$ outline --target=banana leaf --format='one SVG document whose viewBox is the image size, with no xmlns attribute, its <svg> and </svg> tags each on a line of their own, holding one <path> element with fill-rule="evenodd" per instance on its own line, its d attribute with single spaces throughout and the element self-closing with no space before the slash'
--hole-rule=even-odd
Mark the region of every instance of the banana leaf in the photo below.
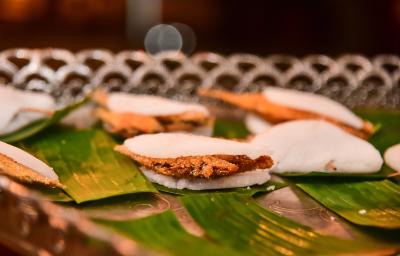
<svg viewBox="0 0 400 256">
<path fill-rule="evenodd" d="M 219 119 L 215 120 L 213 132 L 213 137 L 221 137 L 231 139 L 243 139 L 247 137 L 250 133 L 243 122 L 231 120 L 222 119 Z"/>
<path fill-rule="evenodd" d="M 381 124 L 381 127 L 379 129 L 369 140 L 380 152 L 383 155 L 386 149 L 393 145 L 400 143 L 400 110 L 364 110 L 362 111 L 358 111 L 357 113 L 364 118 L 369 120 L 372 122 Z M 384 165 L 380 173 L 389 174 L 393 172 L 391 168 L 386 165 Z"/>
<path fill-rule="evenodd" d="M 272 181 L 267 181 L 267 182 L 261 185 L 255 185 L 250 187 L 240 188 L 225 189 L 213 190 L 198 191 L 183 189 L 174 189 L 166 187 L 161 185 L 155 184 L 156 187 L 159 191 L 171 194 L 178 195 L 185 195 L 200 194 L 216 192 L 225 193 L 236 193 L 244 195 L 253 196 L 259 193 L 263 193 L 272 191 L 277 190 L 286 186 L 286 184 L 282 182 Z"/>
<path fill-rule="evenodd" d="M 47 128 L 48 127 L 53 125 L 57 123 L 66 116 L 73 111 L 87 103 L 89 99 L 84 99 L 84 100 L 77 102 L 55 112 L 51 117 L 44 119 L 38 120 L 27 125 L 23 127 L 18 130 L 8 134 L 0 136 L 0 141 L 8 143 L 14 143 L 22 140 L 32 136 Z"/>
<path fill-rule="evenodd" d="M 30 189 L 36 192 L 45 197 L 49 200 L 55 202 L 65 203 L 69 202 L 73 202 L 75 201 L 62 190 L 63 189 L 49 187 L 39 184 L 23 184 L 26 186 Z"/>
<path fill-rule="evenodd" d="M 363 181 L 343 182 L 339 180 L 305 179 L 301 179 L 301 181 L 296 181 L 296 185 L 326 207 L 349 221 L 359 225 L 395 229 L 400 228 L 400 186 L 388 180 L 376 181 Z"/>
<path fill-rule="evenodd" d="M 116 153 L 113 149 L 116 144 L 112 138 L 104 132 L 100 130 L 79 130 L 64 129 L 56 127 L 29 139 L 21 143 L 22 147 L 40 159 L 52 166 L 59 177 L 61 183 L 66 186 L 65 191 L 78 203 L 95 200 L 125 194 L 144 192 L 158 192 L 151 183 L 145 179 L 132 161 L 128 158 L 120 154 Z"/>
<path fill-rule="evenodd" d="M 368 140 L 383 154 L 386 149 L 392 145 L 400 143 L 400 133 L 399 135 L 400 128 L 400 110 L 360 110 L 356 112 L 362 117 L 374 123 L 378 123 L 381 125 L 380 129 Z"/>
<path fill-rule="evenodd" d="M 225 194 L 216 193 L 212 194 L 204 194 L 185 196 L 181 197 L 181 201 L 195 220 L 205 231 L 208 237 L 220 244 L 233 249 L 245 255 L 336 255 L 340 254 L 357 255 L 375 254 L 374 253 L 386 255 L 394 253 L 397 249 L 389 246 L 371 242 L 345 240 L 335 237 L 322 235 L 305 226 L 299 224 L 269 211 L 259 205 L 250 197 L 241 196 L 237 194 Z"/>
<path fill-rule="evenodd" d="M 188 234 L 181 225 L 172 211 L 166 211 L 166 212 L 141 219 L 124 221 L 114 221 L 98 219 L 94 221 L 99 224 L 107 227 L 138 242 L 151 249 L 170 255 L 186 255 L 190 256 L 195 255 L 241 255 L 228 248 L 224 247 L 205 239 Z"/>
</svg>

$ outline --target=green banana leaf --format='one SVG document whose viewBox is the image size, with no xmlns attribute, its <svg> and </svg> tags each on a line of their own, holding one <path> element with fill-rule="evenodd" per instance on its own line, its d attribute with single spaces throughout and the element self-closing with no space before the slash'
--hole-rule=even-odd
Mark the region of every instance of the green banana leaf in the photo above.
<svg viewBox="0 0 400 256">
<path fill-rule="evenodd" d="M 369 140 L 381 153 L 383 155 L 386 149 L 393 145 L 400 143 L 400 110 L 364 110 L 357 112 L 360 116 L 372 122 L 381 124 L 380 128 Z M 384 165 L 380 173 L 385 174 L 389 174 L 393 172 L 391 168 L 386 165 Z"/>
<path fill-rule="evenodd" d="M 61 183 L 66 186 L 65 191 L 78 203 L 100 199 L 124 194 L 144 192 L 158 192 L 151 183 L 144 178 L 138 169 L 130 159 L 112 150 L 116 144 L 112 138 L 104 132 L 100 130 L 79 130 L 63 129 L 56 127 L 31 138 L 21 143 L 22 147 L 27 150 L 40 159 L 52 166 L 59 177 Z"/>
<path fill-rule="evenodd" d="M 307 179 L 302 179 L 295 184 L 320 203 L 329 209 L 335 212 L 339 215 L 352 222 L 360 225 L 396 229 L 400 228 L 400 186 L 388 180 L 376 181 L 365 181 L 343 182 L 339 180 Z"/>
<path fill-rule="evenodd" d="M 57 188 L 48 187 L 41 184 L 24 184 L 25 186 L 34 191 L 45 197 L 49 200 L 55 202 L 65 203 L 70 202 L 74 202 L 74 200 L 69 196 L 61 189 Z"/>
<path fill-rule="evenodd" d="M 164 186 L 156 184 L 155 185 L 156 187 L 159 191 L 171 194 L 178 195 L 185 195 L 200 194 L 217 192 L 224 193 L 236 193 L 244 195 L 252 196 L 259 193 L 263 193 L 272 191 L 277 190 L 286 186 L 288 186 L 286 184 L 282 182 L 272 181 L 267 181 L 267 182 L 261 185 L 255 185 L 250 187 L 240 188 L 224 189 L 212 190 L 198 191 L 183 189 L 176 189 L 168 188 Z"/>
<path fill-rule="evenodd" d="M 213 133 L 213 137 L 221 137 L 231 139 L 243 139 L 247 137 L 250 133 L 246 127 L 243 122 L 231 120 L 221 119 L 216 119 L 214 125 Z"/>
<path fill-rule="evenodd" d="M 203 238 L 197 237 L 187 233 L 181 225 L 172 211 L 166 211 L 166 212 L 141 219 L 124 221 L 114 221 L 98 219 L 94 221 L 99 224 L 107 227 L 138 242 L 151 249 L 170 255 L 190 256 L 195 255 L 241 255 L 228 248 L 224 247 Z"/>
<path fill-rule="evenodd" d="M 0 136 L 0 141 L 8 143 L 14 143 L 22 140 L 32 136 L 36 134 L 50 126 L 51 126 L 57 123 L 66 116 L 73 111 L 87 103 L 89 99 L 84 99 L 84 100 L 77 102 L 55 112 L 51 117 L 44 119 L 38 120 L 18 130 L 8 134 Z"/>
<path fill-rule="evenodd" d="M 330 236 L 321 235 L 311 229 L 269 211 L 263 208 L 255 202 L 252 198 L 241 196 L 237 194 L 225 194 L 216 193 L 212 194 L 204 194 L 185 196 L 181 197 L 182 202 L 194 219 L 205 231 L 208 237 L 220 244 L 233 249 L 245 255 L 338 255 L 342 254 L 355 255 L 363 255 L 377 253 L 384 255 L 393 254 L 397 249 L 386 245 L 376 244 L 372 242 L 366 243 L 362 241 L 356 241 L 346 240 Z"/>
<path fill-rule="evenodd" d="M 383 154 L 386 149 L 392 145 L 400 143 L 400 110 L 360 110 L 356 112 L 361 116 L 361 117 L 370 121 L 374 123 L 378 123 L 381 125 L 380 129 L 368 140 Z"/>
</svg>

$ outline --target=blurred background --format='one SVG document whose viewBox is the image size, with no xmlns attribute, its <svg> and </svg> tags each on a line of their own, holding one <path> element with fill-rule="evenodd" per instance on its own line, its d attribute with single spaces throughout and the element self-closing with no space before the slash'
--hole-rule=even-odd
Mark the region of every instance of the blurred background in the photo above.
<svg viewBox="0 0 400 256">
<path fill-rule="evenodd" d="M 369 56 L 379 53 L 400 53 L 400 0 L 321 0 L 241 1 L 219 0 L 53 0 L 0 0 L 0 50 L 18 47 L 63 47 L 74 51 L 87 48 L 107 48 L 115 52 L 125 49 L 145 49 L 150 52 L 178 48 L 189 54 L 195 51 L 214 51 L 227 54 L 235 52 L 247 52 L 265 55 L 273 53 L 286 53 L 300 56 L 313 53 L 336 55 L 349 52 L 365 54 Z M 155 39 L 159 44 L 154 44 Z"/>
</svg>

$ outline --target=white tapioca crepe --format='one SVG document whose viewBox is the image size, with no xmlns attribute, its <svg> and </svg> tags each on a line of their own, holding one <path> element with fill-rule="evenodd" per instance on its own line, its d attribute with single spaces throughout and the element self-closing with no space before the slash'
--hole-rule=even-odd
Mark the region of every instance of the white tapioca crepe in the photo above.
<svg viewBox="0 0 400 256">
<path fill-rule="evenodd" d="M 214 127 L 213 126 L 213 122 L 212 122 L 208 125 L 207 125 L 196 127 L 193 130 L 185 132 L 186 131 L 176 131 L 179 133 L 186 133 L 195 135 L 206 136 L 211 137 L 212 136 Z M 173 133 L 175 132 L 170 132 Z"/>
<path fill-rule="evenodd" d="M 385 151 L 384 156 L 385 163 L 391 168 L 399 172 L 400 172 L 400 144 L 398 144 L 393 146 L 392 146 Z"/>
<path fill-rule="evenodd" d="M 108 94 L 106 102 L 106 106 L 110 111 L 120 113 L 130 113 L 128 112 L 139 114 L 151 116 L 155 116 L 172 115 L 179 114 L 187 112 L 199 112 L 204 114 L 209 115 L 208 109 L 199 104 L 187 103 L 180 102 L 156 96 L 144 95 L 135 95 L 133 94 L 116 92 Z"/>
<path fill-rule="evenodd" d="M 319 95 L 311 93 L 288 89 L 273 87 L 267 87 L 263 92 L 263 96 L 268 100 L 273 103 L 289 107 L 295 109 L 311 112 L 337 120 L 345 124 L 357 129 L 362 129 L 364 125 L 364 121 L 343 105 L 329 98 Z"/>
<path fill-rule="evenodd" d="M 202 179 L 198 178 L 191 179 L 183 178 L 179 178 L 163 175 L 151 170 L 142 167 L 141 170 L 144 175 L 152 182 L 162 185 L 169 188 L 179 189 L 200 190 L 223 189 L 241 187 L 246 187 L 255 185 L 259 185 L 263 184 L 269 180 L 270 178 L 269 170 L 263 170 L 259 169 L 252 171 L 242 172 L 229 176 L 217 178 L 209 180 Z"/>
<path fill-rule="evenodd" d="M 266 132 L 255 136 L 251 143 L 258 146 L 263 145 L 273 151 L 273 157 L 277 163 L 272 171 L 277 173 L 294 172 L 300 172 L 305 173 L 314 171 L 319 172 L 358 173 L 370 173 L 379 171 L 383 162 L 382 158 L 378 150 L 374 146 L 367 142 L 344 131 L 336 126 L 324 121 L 306 120 L 300 121 L 293 121 L 280 124 L 273 127 Z"/>
<path fill-rule="evenodd" d="M 252 159 L 267 155 L 270 156 L 271 152 L 264 147 L 260 146 L 256 146 L 249 143 L 233 141 L 228 140 L 188 134 L 178 133 L 159 133 L 161 134 L 142 135 L 126 140 L 123 145 L 131 152 L 142 156 L 154 158 L 173 158 L 189 156 L 229 155 L 245 155 Z M 242 172 L 228 176 L 213 179 L 191 178 L 178 178 L 164 175 L 145 168 L 141 168 L 145 176 L 151 181 L 165 186 L 171 188 L 179 189 L 202 190 L 224 188 L 244 187 L 264 183 L 270 179 L 269 169 L 259 169 L 251 171 Z"/>
<path fill-rule="evenodd" d="M 115 133 L 120 133 L 127 137 L 135 136 L 139 133 L 172 132 L 189 132 L 195 134 L 210 136 L 212 135 L 214 119 L 210 115 L 208 109 L 200 104 L 186 103 L 151 95 L 138 95 L 120 92 L 116 93 L 106 93 L 102 91 L 98 91 L 94 96 L 95 100 L 108 110 L 105 112 L 99 108 L 97 114 L 105 123 L 105 128 Z M 136 115 L 141 115 L 146 117 L 131 117 L 126 113 Z M 126 117 L 122 118 L 118 119 L 118 114 L 122 114 Z M 143 122 L 136 120 L 142 118 Z"/>
<path fill-rule="evenodd" d="M 248 113 L 245 117 L 245 124 L 248 130 L 253 134 L 257 134 L 262 133 L 266 131 L 272 127 L 273 125 L 257 115 L 256 114 Z"/>
<path fill-rule="evenodd" d="M 36 158 L 30 154 L 16 147 L 0 141 L 0 155 L 4 155 L 19 165 L 23 166 L 22 169 L 11 163 L 6 159 L 2 158 L 5 162 L 2 164 L 0 164 L 0 171 L 4 173 L 17 178 L 21 178 L 24 182 L 26 180 L 62 187 L 59 183 L 58 177 L 54 170 L 46 164 L 40 160 Z M 19 171 L 24 173 L 16 173 Z M 26 170 L 26 168 L 30 170 Z"/>
<path fill-rule="evenodd" d="M 13 88 L 0 86 L 0 135 L 10 133 L 32 122 L 46 117 L 45 113 L 27 111 L 23 111 L 27 109 L 33 109 L 50 112 L 54 111 L 55 107 L 55 100 L 50 96 L 44 93 L 30 92 L 18 90 Z"/>
<path fill-rule="evenodd" d="M 149 134 L 141 135 L 125 140 L 123 144 L 127 149 L 136 154 L 147 157 L 156 158 L 173 158 L 191 156 L 220 155 L 245 155 L 252 159 L 255 159 L 264 155 L 271 155 L 270 151 L 264 147 L 260 146 L 255 146 L 249 143 L 209 137 L 194 135 L 183 133 L 160 133 L 158 134 Z"/>
</svg>

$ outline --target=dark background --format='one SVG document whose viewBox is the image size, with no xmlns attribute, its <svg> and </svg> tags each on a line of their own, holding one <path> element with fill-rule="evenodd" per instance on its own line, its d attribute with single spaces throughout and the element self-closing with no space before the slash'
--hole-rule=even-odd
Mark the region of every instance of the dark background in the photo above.
<svg viewBox="0 0 400 256">
<path fill-rule="evenodd" d="M 379 53 L 400 53 L 400 0 L 298 0 L 253 1 L 215 0 L 6 0 L 0 0 L 0 49 L 19 47 L 63 47 L 74 50 L 97 47 L 118 51 L 124 49 L 142 49 L 145 32 L 154 24 L 178 22 L 186 24 L 192 28 L 197 38 L 196 51 L 213 51 L 225 53 L 248 52 L 264 55 L 274 53 L 286 53 L 300 56 L 313 53 L 336 55 L 344 53 L 361 53 L 369 56 Z M 150 13 L 158 13 L 154 19 Z"/>
</svg>

